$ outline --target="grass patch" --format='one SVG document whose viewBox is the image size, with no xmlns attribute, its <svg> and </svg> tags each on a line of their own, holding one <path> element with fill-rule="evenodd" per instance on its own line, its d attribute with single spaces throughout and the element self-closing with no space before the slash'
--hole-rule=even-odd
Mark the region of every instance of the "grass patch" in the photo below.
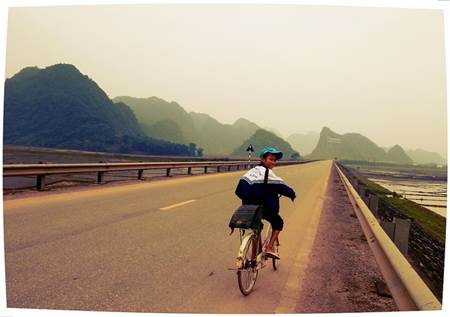
<svg viewBox="0 0 450 317">
<path fill-rule="evenodd" d="M 392 192 L 385 188 L 367 179 L 366 178 L 363 182 L 370 191 L 379 196 L 383 196 L 387 195 L 392 194 Z"/>
<path fill-rule="evenodd" d="M 400 209 L 407 216 L 413 219 L 425 229 L 425 230 L 438 239 L 442 241 L 446 241 L 445 240 L 446 218 L 425 208 L 414 202 L 407 199 L 396 198 L 392 197 L 385 197 L 389 202 Z"/>
</svg>

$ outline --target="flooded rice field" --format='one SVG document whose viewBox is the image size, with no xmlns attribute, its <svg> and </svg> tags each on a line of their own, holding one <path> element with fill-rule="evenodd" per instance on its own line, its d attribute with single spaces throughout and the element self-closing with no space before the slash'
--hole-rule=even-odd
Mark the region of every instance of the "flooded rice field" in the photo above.
<svg viewBox="0 0 450 317">
<path fill-rule="evenodd" d="M 413 201 L 445 217 L 446 215 L 447 191 L 447 183 L 435 182 L 407 181 L 393 181 L 391 180 L 368 178 L 372 181 L 382 186 L 387 189 L 403 196 L 403 197 Z"/>
<path fill-rule="evenodd" d="M 395 169 L 389 168 L 390 169 L 371 168 L 359 166 L 351 166 L 359 171 L 358 172 L 370 180 L 385 188 L 421 205 L 426 208 L 446 217 L 447 201 L 447 171 L 443 169 L 438 169 L 434 170 L 430 169 L 414 169 L 408 170 L 404 168 Z"/>
</svg>

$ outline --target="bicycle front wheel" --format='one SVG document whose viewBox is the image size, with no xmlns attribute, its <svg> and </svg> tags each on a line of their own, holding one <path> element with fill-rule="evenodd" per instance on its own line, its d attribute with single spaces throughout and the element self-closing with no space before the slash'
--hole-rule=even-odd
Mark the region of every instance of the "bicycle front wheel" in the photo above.
<svg viewBox="0 0 450 317">
<path fill-rule="evenodd" d="M 239 288 L 242 294 L 246 296 L 251 293 L 254 287 L 258 275 L 258 271 L 254 262 L 252 264 L 252 243 L 253 239 L 248 239 L 245 246 L 243 256 L 243 262 L 242 268 L 238 270 L 237 275 Z"/>
</svg>

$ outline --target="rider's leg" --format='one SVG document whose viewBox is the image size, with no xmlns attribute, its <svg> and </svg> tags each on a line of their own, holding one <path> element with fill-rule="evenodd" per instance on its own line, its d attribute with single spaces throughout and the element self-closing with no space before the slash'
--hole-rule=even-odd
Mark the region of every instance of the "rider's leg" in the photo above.
<svg viewBox="0 0 450 317">
<path fill-rule="evenodd" d="M 271 224 L 272 228 L 272 233 L 268 243 L 266 247 L 266 251 L 273 251 L 273 245 L 276 240 L 278 237 L 280 232 L 283 228 L 284 222 L 280 215 L 279 214 L 274 214 L 276 215 L 271 215 L 268 220 Z"/>
<path fill-rule="evenodd" d="M 278 238 L 280 231 L 278 230 L 272 230 L 271 236 L 269 241 L 266 247 L 266 251 L 272 251 L 273 249 L 273 245 L 277 238 Z"/>
</svg>

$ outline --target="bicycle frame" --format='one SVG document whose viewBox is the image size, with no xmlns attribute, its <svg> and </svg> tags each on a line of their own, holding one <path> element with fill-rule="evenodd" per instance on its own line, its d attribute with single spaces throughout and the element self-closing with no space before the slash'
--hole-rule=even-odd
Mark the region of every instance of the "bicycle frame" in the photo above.
<svg viewBox="0 0 450 317">
<path fill-rule="evenodd" d="M 256 256 L 256 260 L 257 264 L 265 262 L 266 259 L 265 254 L 262 249 L 262 246 L 268 242 L 270 238 L 271 227 L 269 223 L 263 242 L 262 233 L 263 229 L 256 230 L 250 229 L 239 229 L 240 237 L 240 246 L 237 258 L 236 265 L 238 269 L 242 269 L 244 265 L 243 261 L 245 256 L 245 251 L 246 253 L 245 247 L 247 244 L 248 240 L 253 239 L 257 240 L 256 251 L 255 250 Z M 245 230 L 249 230 L 252 232 L 246 234 Z"/>
</svg>

